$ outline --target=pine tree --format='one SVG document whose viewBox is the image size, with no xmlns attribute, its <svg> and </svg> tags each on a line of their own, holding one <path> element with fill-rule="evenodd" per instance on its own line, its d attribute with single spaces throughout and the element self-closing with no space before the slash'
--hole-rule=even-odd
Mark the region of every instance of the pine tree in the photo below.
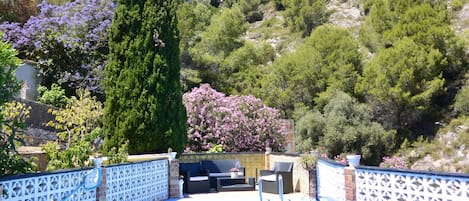
<svg viewBox="0 0 469 201">
<path fill-rule="evenodd" d="M 187 134 L 186 113 L 182 101 L 182 92 L 179 80 L 180 73 L 179 50 L 179 33 L 177 27 L 176 7 L 177 3 L 175 0 L 149 0 L 143 1 L 119 0 L 117 6 L 110 32 L 109 41 L 110 53 L 109 62 L 106 68 L 105 91 L 106 95 L 104 125 L 106 134 L 103 149 L 105 154 L 110 152 L 112 148 L 118 148 L 128 140 L 128 153 L 146 153 L 165 152 L 170 147 L 174 150 L 179 152 L 183 150 L 187 141 Z"/>
</svg>

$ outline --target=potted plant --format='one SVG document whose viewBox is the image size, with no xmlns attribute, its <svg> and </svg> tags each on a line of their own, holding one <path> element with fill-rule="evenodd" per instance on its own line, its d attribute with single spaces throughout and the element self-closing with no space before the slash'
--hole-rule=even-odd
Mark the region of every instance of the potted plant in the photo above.
<svg viewBox="0 0 469 201">
<path fill-rule="evenodd" d="M 230 169 L 231 174 L 231 178 L 237 178 L 239 174 L 239 169 L 235 167 L 234 167 Z"/>
<path fill-rule="evenodd" d="M 170 148 L 172 147 L 168 148 L 168 153 L 171 160 L 175 159 L 175 158 L 177 154 L 177 152 L 173 152 L 172 148 Z"/>
<path fill-rule="evenodd" d="M 350 167 L 354 168 L 359 165 L 361 157 L 362 156 L 357 154 L 351 153 L 349 154 L 347 154 L 346 157 L 348 163 Z"/>
<path fill-rule="evenodd" d="M 305 154 L 301 156 L 301 163 L 304 169 L 308 170 L 312 170 L 316 167 L 317 159 L 318 161 L 318 156 L 311 154 Z"/>
</svg>

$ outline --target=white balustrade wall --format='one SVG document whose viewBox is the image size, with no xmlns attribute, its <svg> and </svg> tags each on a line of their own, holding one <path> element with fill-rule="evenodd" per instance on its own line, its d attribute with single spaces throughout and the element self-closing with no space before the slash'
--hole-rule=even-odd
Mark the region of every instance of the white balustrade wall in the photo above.
<svg viewBox="0 0 469 201">
<path fill-rule="evenodd" d="M 345 192 L 344 173 L 344 169 L 345 165 L 340 164 L 330 161 L 322 159 L 319 159 L 316 166 L 317 170 L 317 198 L 320 200 L 328 200 L 341 201 L 345 200 Z"/>
<path fill-rule="evenodd" d="M 105 199 L 109 201 L 141 201 L 145 200 L 160 201 L 168 199 L 169 195 L 169 165 L 167 159 L 160 159 L 151 161 L 114 165 L 102 167 L 103 174 L 106 174 L 101 185 L 106 185 L 97 189 L 85 190 L 81 188 L 68 200 L 73 201 L 96 201 L 98 198 L 97 193 L 101 194 L 100 190 L 104 190 Z M 85 169 L 47 173 L 28 174 L 1 178 L 0 185 L 5 193 L 2 197 L 1 193 L 0 201 L 62 201 L 75 189 L 81 184 L 83 178 L 92 168 Z"/>
<path fill-rule="evenodd" d="M 465 174 L 454 174 L 404 170 L 377 168 L 371 167 L 360 167 L 356 168 L 356 200 L 378 201 L 379 200 L 419 200 L 458 201 L 469 200 L 469 175 Z"/>
<path fill-rule="evenodd" d="M 169 193 L 169 188 L 168 184 L 169 178 L 169 168 L 167 159 L 160 160 L 157 160 L 123 165 L 107 166 L 106 169 L 106 184 L 107 188 L 106 193 L 106 200 L 111 201 L 134 201 L 155 200 L 159 201 L 168 199 Z"/>
<path fill-rule="evenodd" d="M 79 186 L 84 176 L 90 169 L 83 169 L 81 170 L 76 170 L 60 172 L 36 174 L 30 174 L 17 176 L 7 177 L 0 179 L 0 183 L 3 188 L 4 194 L 0 200 L 5 201 L 41 200 L 48 201 L 60 201 L 69 195 L 72 190 Z M 91 201 L 96 201 L 96 188 L 88 191 L 81 190 L 76 193 L 76 195 L 69 200 Z"/>
</svg>

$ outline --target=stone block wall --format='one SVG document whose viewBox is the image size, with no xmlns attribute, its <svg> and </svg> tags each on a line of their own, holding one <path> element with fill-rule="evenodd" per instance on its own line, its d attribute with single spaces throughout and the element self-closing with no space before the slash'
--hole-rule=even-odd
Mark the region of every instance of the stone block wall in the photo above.
<svg viewBox="0 0 469 201">
<path fill-rule="evenodd" d="M 175 159 L 173 160 L 169 160 L 169 197 L 171 198 L 180 196 L 179 195 L 179 160 Z"/>
</svg>

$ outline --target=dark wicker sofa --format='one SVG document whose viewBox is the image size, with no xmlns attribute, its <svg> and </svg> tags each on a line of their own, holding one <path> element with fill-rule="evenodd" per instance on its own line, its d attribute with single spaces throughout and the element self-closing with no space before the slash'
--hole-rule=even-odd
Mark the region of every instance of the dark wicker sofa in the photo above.
<svg viewBox="0 0 469 201">
<path fill-rule="evenodd" d="M 238 175 L 240 176 L 244 176 L 245 174 L 245 168 L 241 166 L 240 161 L 238 160 L 202 160 L 201 163 L 202 167 L 208 174 L 210 182 L 210 187 L 212 188 L 216 188 L 217 184 L 217 178 L 220 177 L 230 177 L 231 173 L 229 169 L 234 168 L 240 169 Z"/>
<path fill-rule="evenodd" d="M 196 163 L 180 163 L 179 171 L 180 175 L 184 177 L 184 182 L 183 187 L 184 193 L 205 193 L 210 192 L 210 185 L 209 180 L 208 173 L 204 170 L 199 162 L 194 162 Z"/>
</svg>

